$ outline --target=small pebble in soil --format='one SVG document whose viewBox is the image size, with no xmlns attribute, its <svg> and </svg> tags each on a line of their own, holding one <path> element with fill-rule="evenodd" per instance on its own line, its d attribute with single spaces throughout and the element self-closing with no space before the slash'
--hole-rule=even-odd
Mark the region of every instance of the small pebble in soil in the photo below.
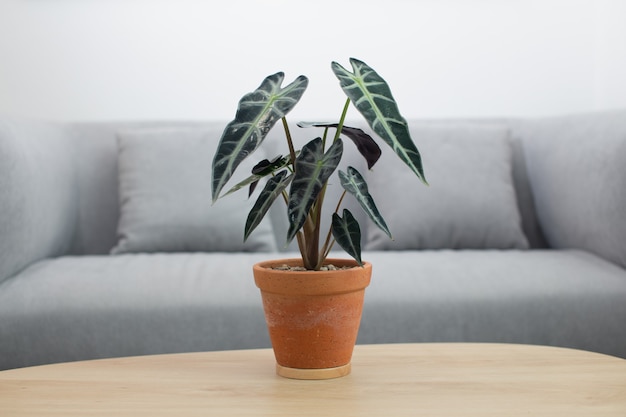
<svg viewBox="0 0 626 417">
<path fill-rule="evenodd" d="M 290 266 L 286 264 L 276 266 L 271 269 L 277 270 L 290 271 L 306 271 L 305 267 L 299 266 Z M 348 266 L 338 267 L 334 265 L 330 264 L 329 265 L 325 265 L 320 268 L 321 271 L 338 270 L 350 269 L 354 267 Z"/>
</svg>

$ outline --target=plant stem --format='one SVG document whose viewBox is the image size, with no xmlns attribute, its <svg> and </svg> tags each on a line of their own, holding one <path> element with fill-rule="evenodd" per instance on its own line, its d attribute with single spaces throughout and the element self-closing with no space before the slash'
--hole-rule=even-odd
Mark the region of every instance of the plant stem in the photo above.
<svg viewBox="0 0 626 417">
<path fill-rule="evenodd" d="M 322 251 L 323 257 L 325 259 L 330 251 L 334 243 L 334 238 L 333 240 L 332 237 L 332 225 L 331 225 L 328 230 Z M 339 209 L 346 194 L 346 190 L 344 190 L 339 200 L 335 209 L 334 213 L 338 213 Z"/>
<path fill-rule="evenodd" d="M 335 141 L 339 139 L 351 101 L 349 98 L 347 98 L 343 108 L 333 141 Z M 322 259 L 326 259 L 335 241 L 332 237 L 332 224 L 328 230 L 324 244 L 321 251 L 322 253 Z M 339 200 L 335 209 L 335 213 L 337 213 L 346 194 L 346 191 L 344 190 Z"/>
<path fill-rule="evenodd" d="M 326 144 L 328 133 L 329 128 L 325 126 L 324 131 L 322 138 L 322 149 L 326 150 Z"/>
<path fill-rule="evenodd" d="M 288 146 L 290 155 L 291 163 L 294 164 L 296 157 L 295 149 L 293 145 L 292 137 L 291 136 L 289 127 L 285 116 L 282 117 L 282 122 L 285 133 Z M 295 171 L 295 167 L 294 165 L 294 169 Z"/>
<path fill-rule="evenodd" d="M 348 97 L 344 105 L 340 120 L 339 121 L 337 129 L 335 134 L 334 141 L 336 141 L 339 137 L 341 133 L 347 113 L 351 101 Z"/>
<path fill-rule="evenodd" d="M 324 259 L 326 259 L 330 253 L 331 250 L 335 242 L 335 239 L 333 238 L 328 247 L 324 252 L 323 257 L 324 255 Z"/>
<path fill-rule="evenodd" d="M 302 257 L 303 262 L 303 266 L 308 269 L 309 269 L 308 265 L 310 265 L 310 263 L 307 252 L 306 251 L 306 243 L 304 234 L 300 231 L 296 233 L 296 237 L 300 253 Z"/>
<path fill-rule="evenodd" d="M 316 238 L 316 246 L 318 251 L 316 256 L 319 257 L 317 264 L 315 268 L 317 271 L 320 268 L 327 257 L 334 243 L 334 239 L 332 239 L 332 224 L 329 229 L 323 246 L 320 251 L 319 244 L 319 240 L 321 217 L 321 210 L 323 203 L 327 184 L 325 184 L 320 193 L 314 207 L 314 212 L 316 229 L 314 235 Z M 333 141 L 334 142 L 338 140 L 340 136 L 351 100 L 347 98 L 343 108 Z M 335 213 L 338 211 L 341 204 L 346 193 L 345 189 L 335 209 Z M 327 129 L 326 131 L 325 129 L 324 140 L 325 142 Z"/>
<path fill-rule="evenodd" d="M 315 255 L 316 260 L 315 265 L 315 270 L 319 270 L 323 264 L 325 257 L 319 246 L 320 242 L 321 220 L 322 208 L 326 190 L 328 184 L 325 184 L 319 194 L 316 200 L 312 214 L 315 226 L 313 233 L 313 238 L 314 242 L 311 242 L 311 250 Z"/>
<path fill-rule="evenodd" d="M 281 118 L 286 138 L 289 150 L 290 158 L 292 167 L 291 171 L 295 173 L 295 166 L 296 154 L 292 138 L 286 117 L 282 116 L 284 117 Z M 296 234 L 297 241 L 299 250 L 302 257 L 303 263 L 305 267 L 310 264 L 307 251 L 307 247 L 306 236 L 302 231 L 298 231 Z M 287 192 L 283 189 L 282 195 L 286 205 L 289 206 L 289 200 Z"/>
</svg>

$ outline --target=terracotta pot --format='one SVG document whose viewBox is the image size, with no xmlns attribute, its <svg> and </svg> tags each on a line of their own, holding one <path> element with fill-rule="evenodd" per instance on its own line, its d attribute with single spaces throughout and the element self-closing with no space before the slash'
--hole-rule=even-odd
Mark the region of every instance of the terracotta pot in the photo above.
<svg viewBox="0 0 626 417">
<path fill-rule="evenodd" d="M 340 267 L 345 266 L 354 266 L 354 268 L 328 271 L 294 271 L 276 270 L 271 268 L 285 264 L 292 266 L 302 265 L 301 259 L 284 259 L 257 263 L 253 268 L 255 282 L 261 291 L 266 321 L 277 364 L 277 373 L 282 376 L 300 379 L 326 379 L 347 375 L 350 371 L 350 363 L 360 324 L 365 289 L 370 283 L 372 264 L 365 262 L 362 269 L 353 260 L 328 259 L 327 263 Z"/>
</svg>

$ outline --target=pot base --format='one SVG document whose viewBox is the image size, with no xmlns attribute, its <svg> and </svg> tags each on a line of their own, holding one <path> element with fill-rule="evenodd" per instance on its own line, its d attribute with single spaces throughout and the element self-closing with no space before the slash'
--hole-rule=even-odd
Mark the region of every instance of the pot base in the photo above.
<svg viewBox="0 0 626 417">
<path fill-rule="evenodd" d="M 277 375 L 287 378 L 305 380 L 320 380 L 338 378 L 350 374 L 351 370 L 351 363 L 339 367 L 316 369 L 309 369 L 291 368 L 276 364 L 276 371 Z"/>
</svg>

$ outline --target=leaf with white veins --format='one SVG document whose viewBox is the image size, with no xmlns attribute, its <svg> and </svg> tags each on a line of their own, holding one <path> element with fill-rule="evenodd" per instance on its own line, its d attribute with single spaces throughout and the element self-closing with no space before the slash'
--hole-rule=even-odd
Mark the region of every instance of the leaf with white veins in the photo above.
<svg viewBox="0 0 626 417">
<path fill-rule="evenodd" d="M 343 150 L 343 143 L 341 139 L 336 140 L 324 154 L 322 139 L 318 137 L 304 145 L 295 162 L 295 176 L 290 189 L 288 211 L 289 228 L 287 236 L 287 244 L 293 239 L 304 223 L 311 208 L 322 188 L 336 168 L 341 158 Z"/>
<path fill-rule="evenodd" d="M 350 211 L 344 208 L 343 213 L 343 218 L 336 213 L 333 213 L 332 220 L 332 233 L 335 240 L 345 251 L 357 261 L 360 266 L 363 266 L 361 255 L 361 248 L 360 244 L 361 238 L 360 226 Z"/>
<path fill-rule="evenodd" d="M 407 122 L 401 115 L 388 85 L 385 80 L 376 73 L 371 67 L 359 60 L 352 58 L 350 60 L 354 73 L 350 72 L 336 62 L 332 62 L 331 66 L 344 92 L 363 116 L 375 133 L 381 137 L 425 184 L 427 184 L 424 173 L 420 154 L 411 137 Z"/>
<path fill-rule="evenodd" d="M 226 126 L 221 138 L 213 161 L 212 184 L 212 198 L 214 202 L 218 199 L 221 191 L 233 174 L 235 170 L 243 160 L 257 149 L 275 124 L 279 120 L 295 107 L 306 89 L 309 80 L 304 76 L 300 76 L 290 84 L 283 88 L 280 87 L 284 79 L 284 73 L 279 72 L 265 78 L 261 85 L 253 92 L 247 94 L 240 100 L 235 119 Z"/>
<path fill-rule="evenodd" d="M 283 191 L 291 181 L 293 178 L 293 174 L 286 176 L 288 171 L 284 170 L 270 178 L 264 187 L 248 215 L 244 232 L 244 242 L 249 237 L 251 233 L 260 223 L 275 200 Z"/>
<path fill-rule="evenodd" d="M 346 191 L 353 195 L 370 218 L 380 229 L 386 233 L 389 238 L 392 238 L 391 234 L 387 226 L 385 221 L 378 210 L 371 195 L 369 193 L 367 184 L 361 174 L 354 168 L 349 165 L 345 174 L 342 170 L 338 171 L 339 178 L 342 186 Z"/>
<path fill-rule="evenodd" d="M 278 157 L 271 161 L 265 159 L 257 164 L 252 171 L 252 175 L 246 178 L 234 186 L 219 197 L 222 198 L 239 190 L 240 189 L 249 185 L 254 186 L 259 180 L 272 173 L 289 165 L 290 161 L 289 157 Z M 253 188 L 250 189 L 249 196 L 252 194 Z"/>
</svg>

